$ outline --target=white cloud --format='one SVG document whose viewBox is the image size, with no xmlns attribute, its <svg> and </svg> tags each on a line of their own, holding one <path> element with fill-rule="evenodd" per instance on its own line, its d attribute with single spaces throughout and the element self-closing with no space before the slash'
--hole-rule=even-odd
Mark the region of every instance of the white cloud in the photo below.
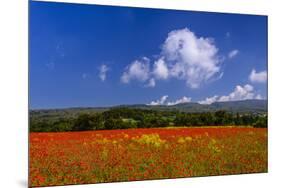
<svg viewBox="0 0 281 188">
<path fill-rule="evenodd" d="M 165 80 L 171 78 L 185 81 L 187 86 L 191 88 L 199 88 L 201 84 L 219 79 L 222 74 L 221 65 L 223 58 L 219 57 L 218 52 L 218 48 L 216 47 L 212 38 L 197 37 L 194 33 L 187 28 L 171 31 L 163 44 L 159 59 L 154 62 L 153 69 L 150 71 L 150 61 L 146 58 L 135 61 L 128 66 L 121 77 L 121 81 L 124 83 L 128 83 L 132 80 L 143 82 L 149 81 L 151 83 L 145 84 L 155 86 L 157 80 Z"/>
<path fill-rule="evenodd" d="M 215 45 L 213 39 L 209 38 L 198 37 L 192 32 L 189 29 L 185 28 L 179 30 L 175 30 L 169 33 L 167 38 L 164 43 L 162 49 L 162 54 L 168 64 L 169 70 L 171 76 L 178 79 L 185 80 L 187 85 L 192 88 L 198 88 L 203 83 L 208 81 L 216 76 L 220 74 L 221 64 L 221 59 L 218 55 L 218 49 Z"/>
<path fill-rule="evenodd" d="M 153 87 L 151 88 L 155 87 L 156 83 L 154 78 L 151 78 L 145 86 L 148 87 Z"/>
<path fill-rule="evenodd" d="M 107 76 L 107 72 L 109 71 L 109 67 L 107 65 L 103 64 L 99 67 L 99 79 L 100 77 L 101 81 L 105 81 Z"/>
<path fill-rule="evenodd" d="M 238 55 L 239 51 L 240 50 L 235 49 L 235 50 L 230 51 L 228 55 L 228 58 L 231 59 Z"/>
<path fill-rule="evenodd" d="M 165 105 L 165 103 L 168 97 L 168 95 L 163 95 L 165 96 L 162 96 L 159 100 L 153 101 L 147 105 Z"/>
<path fill-rule="evenodd" d="M 157 79 L 167 79 L 169 74 L 169 71 L 167 66 L 164 60 L 162 58 L 154 62 L 154 68 L 153 73 Z"/>
<path fill-rule="evenodd" d="M 200 101 L 197 102 L 200 104 L 211 104 L 217 101 L 219 97 L 216 95 L 212 97 L 208 97 L 204 100 Z"/>
<path fill-rule="evenodd" d="M 139 81 L 144 82 L 148 80 L 150 75 L 150 63 L 149 65 L 150 60 L 148 58 L 144 57 L 140 60 L 136 60 L 129 65 L 127 66 L 125 71 L 121 77 L 121 82 L 125 83 L 129 83 L 131 80 L 135 80 Z"/>
<path fill-rule="evenodd" d="M 234 101 L 250 99 L 262 99 L 261 95 L 260 94 L 256 94 L 255 90 L 254 92 L 254 87 L 248 84 L 247 84 L 243 86 L 237 85 L 234 90 L 234 91 L 229 94 L 230 95 L 220 96 L 220 97 L 216 95 L 212 97 L 207 98 L 204 100 L 198 102 L 198 103 L 203 104 L 210 104 L 214 102 L 215 102 Z"/>
<path fill-rule="evenodd" d="M 265 83 L 267 80 L 267 71 L 256 72 L 256 71 L 257 70 L 253 69 L 250 74 L 249 76 L 249 80 L 254 83 Z"/>
<path fill-rule="evenodd" d="M 189 97 L 184 96 L 184 97 L 173 102 L 168 102 L 167 104 L 168 106 L 173 105 L 184 103 L 191 102 L 191 98 Z"/>
<path fill-rule="evenodd" d="M 169 106 L 183 103 L 191 102 L 191 98 L 189 97 L 187 97 L 185 96 L 175 101 L 169 102 L 167 101 L 168 97 L 168 95 L 165 95 L 163 96 L 159 99 L 155 101 L 153 101 L 146 105 L 153 105 L 151 106 L 158 105 L 165 105 Z"/>
<path fill-rule="evenodd" d="M 255 97 L 254 90 L 253 86 L 247 84 L 243 86 L 238 85 L 236 86 L 233 92 L 226 96 L 221 96 L 219 99 L 219 101 L 232 101 L 239 100 L 254 99 Z"/>
<path fill-rule="evenodd" d="M 260 99 L 264 99 L 259 93 L 255 98 L 255 99 L 259 99 L 260 101 Z"/>
</svg>

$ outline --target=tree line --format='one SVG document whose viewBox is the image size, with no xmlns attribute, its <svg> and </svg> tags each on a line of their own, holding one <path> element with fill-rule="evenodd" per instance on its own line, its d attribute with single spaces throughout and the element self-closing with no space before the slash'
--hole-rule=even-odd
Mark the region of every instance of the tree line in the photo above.
<svg viewBox="0 0 281 188">
<path fill-rule="evenodd" d="M 112 108 L 114 109 L 99 113 L 85 113 L 81 114 L 76 117 L 62 117 L 54 119 L 50 118 L 30 117 L 30 132 L 50 132 L 73 131 L 100 130 L 122 129 L 135 128 L 144 128 L 167 127 L 171 126 L 178 127 L 187 126 L 185 127 L 200 126 L 226 126 L 230 125 L 239 126 L 251 126 L 259 128 L 267 128 L 267 114 L 248 114 L 230 113 L 222 110 L 214 112 L 194 113 L 187 113 L 175 111 L 163 111 L 149 110 L 125 108 Z"/>
</svg>

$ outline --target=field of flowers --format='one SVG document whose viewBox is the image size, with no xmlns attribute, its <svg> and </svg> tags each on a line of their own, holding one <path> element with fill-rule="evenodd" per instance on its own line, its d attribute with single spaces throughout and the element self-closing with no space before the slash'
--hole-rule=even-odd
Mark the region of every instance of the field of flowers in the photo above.
<svg viewBox="0 0 281 188">
<path fill-rule="evenodd" d="M 43 186 L 92 183 L 123 181 L 155 179 L 200 176 L 232 174 L 248 173 L 267 172 L 267 129 L 255 128 L 240 128 L 234 127 L 216 128 L 204 127 L 202 128 L 166 128 L 144 129 L 113 130 L 95 131 L 53 133 L 30 133 L 30 170 L 29 174 L 30 178 L 29 183 L 30 186 Z"/>
</svg>

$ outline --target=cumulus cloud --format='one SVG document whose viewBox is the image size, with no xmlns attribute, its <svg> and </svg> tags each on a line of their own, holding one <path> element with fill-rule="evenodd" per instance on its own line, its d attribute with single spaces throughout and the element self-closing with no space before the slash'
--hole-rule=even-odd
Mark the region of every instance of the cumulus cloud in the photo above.
<svg viewBox="0 0 281 188">
<path fill-rule="evenodd" d="M 151 78 L 145 86 L 148 87 L 155 87 L 156 83 L 154 78 Z"/>
<path fill-rule="evenodd" d="M 103 64 L 99 67 L 99 79 L 100 77 L 101 81 L 105 81 L 107 76 L 107 72 L 109 71 L 109 67 L 107 65 Z"/>
<path fill-rule="evenodd" d="M 165 103 L 168 97 L 168 95 L 163 95 L 165 96 L 162 96 L 159 100 L 153 101 L 147 105 L 165 105 Z"/>
<path fill-rule="evenodd" d="M 225 96 L 221 96 L 219 100 L 220 101 L 233 101 L 237 100 L 254 99 L 255 97 L 254 90 L 253 86 L 247 84 L 243 86 L 237 85 L 234 90 L 234 91 L 229 94 L 230 95 Z"/>
<path fill-rule="evenodd" d="M 194 33 L 187 28 L 183 28 L 185 29 L 175 30 L 169 33 L 167 38 L 163 44 L 162 53 L 168 63 L 170 70 L 171 76 L 180 79 L 185 80 L 187 85 L 192 88 L 197 88 L 203 83 L 213 78 L 219 74 L 221 69 L 221 63 L 220 59 L 218 55 L 218 48 L 216 47 L 212 38 L 197 37 Z"/>
<path fill-rule="evenodd" d="M 191 98 L 189 97 L 187 97 L 185 96 L 175 101 L 167 101 L 168 97 L 168 95 L 165 95 L 163 96 L 159 99 L 155 101 L 153 101 L 146 105 L 167 105 L 169 106 L 178 104 L 183 103 L 191 102 Z"/>
<path fill-rule="evenodd" d="M 157 79 L 167 79 L 169 74 L 169 71 L 167 66 L 164 60 L 162 59 L 160 59 L 156 61 L 155 60 L 153 73 Z"/>
<path fill-rule="evenodd" d="M 142 59 L 133 61 L 131 64 L 126 67 L 125 71 L 121 77 L 121 82 L 124 83 L 130 83 L 131 80 L 135 80 L 139 81 L 144 82 L 148 80 L 150 76 L 150 61 L 148 58 L 144 57 Z"/>
<path fill-rule="evenodd" d="M 184 96 L 184 97 L 173 102 L 168 102 L 167 105 L 169 106 L 183 103 L 191 102 L 191 98 L 189 97 Z"/>
<path fill-rule="evenodd" d="M 260 100 L 265 98 L 263 97 L 259 94 L 254 98 Z"/>
<path fill-rule="evenodd" d="M 228 53 L 228 58 L 231 59 L 238 55 L 239 51 L 239 50 L 236 49 L 231 51 Z"/>
<path fill-rule="evenodd" d="M 260 94 L 256 94 L 255 90 L 254 92 L 254 87 L 248 84 L 247 84 L 243 86 L 237 85 L 234 90 L 234 91 L 229 94 L 230 95 L 218 96 L 216 95 L 212 97 L 206 98 L 205 100 L 199 101 L 198 102 L 198 103 L 203 104 L 210 104 L 214 102 L 218 102 L 233 101 L 243 100 L 250 99 L 262 99 L 261 95 Z"/>
<path fill-rule="evenodd" d="M 211 104 L 217 101 L 218 101 L 219 96 L 216 95 L 212 97 L 208 97 L 204 100 L 198 101 L 199 104 Z"/>
<path fill-rule="evenodd" d="M 249 76 L 249 80 L 254 83 L 265 83 L 267 80 L 267 71 L 256 72 L 256 71 L 257 70 L 253 69 L 250 74 Z"/>
<path fill-rule="evenodd" d="M 124 83 L 128 83 L 134 79 L 143 82 L 148 81 L 155 84 L 150 84 L 155 86 L 157 80 L 164 80 L 172 78 L 185 81 L 187 86 L 191 88 L 199 88 L 203 83 L 216 80 L 220 78 L 219 76 L 222 75 L 221 66 L 223 59 L 218 54 L 218 48 L 216 47 L 212 38 L 197 37 L 194 33 L 187 28 L 171 31 L 162 45 L 160 56 L 160 58 L 154 62 L 152 69 L 150 71 L 150 61 L 144 60 L 137 60 L 128 66 L 120 79 Z"/>
</svg>

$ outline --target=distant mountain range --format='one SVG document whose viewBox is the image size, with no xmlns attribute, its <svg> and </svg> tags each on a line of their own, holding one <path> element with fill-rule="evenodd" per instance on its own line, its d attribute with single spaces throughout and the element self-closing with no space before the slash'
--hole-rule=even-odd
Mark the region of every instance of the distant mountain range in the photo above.
<svg viewBox="0 0 281 188">
<path fill-rule="evenodd" d="M 64 116 L 71 117 L 75 117 L 81 113 L 93 113 L 106 111 L 115 108 L 125 107 L 126 108 L 154 110 L 169 111 L 179 111 L 189 113 L 213 112 L 220 110 L 224 110 L 228 112 L 237 113 L 260 113 L 262 114 L 267 113 L 267 100 L 244 100 L 240 101 L 216 102 L 209 104 L 201 104 L 193 102 L 183 103 L 169 106 L 165 105 L 153 105 L 155 106 L 143 104 L 125 105 L 121 105 L 110 107 L 77 107 L 73 108 L 55 109 L 50 109 L 30 110 L 30 116 L 51 117 L 60 117 Z"/>
<path fill-rule="evenodd" d="M 212 112 L 220 110 L 224 110 L 230 112 L 237 113 L 235 112 L 244 113 L 266 113 L 267 111 L 267 100 L 243 100 L 241 101 L 235 101 L 219 102 L 215 102 L 211 104 L 201 104 L 194 102 L 182 103 L 174 105 L 166 106 L 168 105 L 153 105 L 155 106 L 149 105 L 140 104 L 132 105 L 121 105 L 116 107 L 119 107 L 135 108 L 146 109 L 161 110 L 165 111 L 176 110 L 183 112 L 191 113 L 202 112 Z"/>
</svg>

